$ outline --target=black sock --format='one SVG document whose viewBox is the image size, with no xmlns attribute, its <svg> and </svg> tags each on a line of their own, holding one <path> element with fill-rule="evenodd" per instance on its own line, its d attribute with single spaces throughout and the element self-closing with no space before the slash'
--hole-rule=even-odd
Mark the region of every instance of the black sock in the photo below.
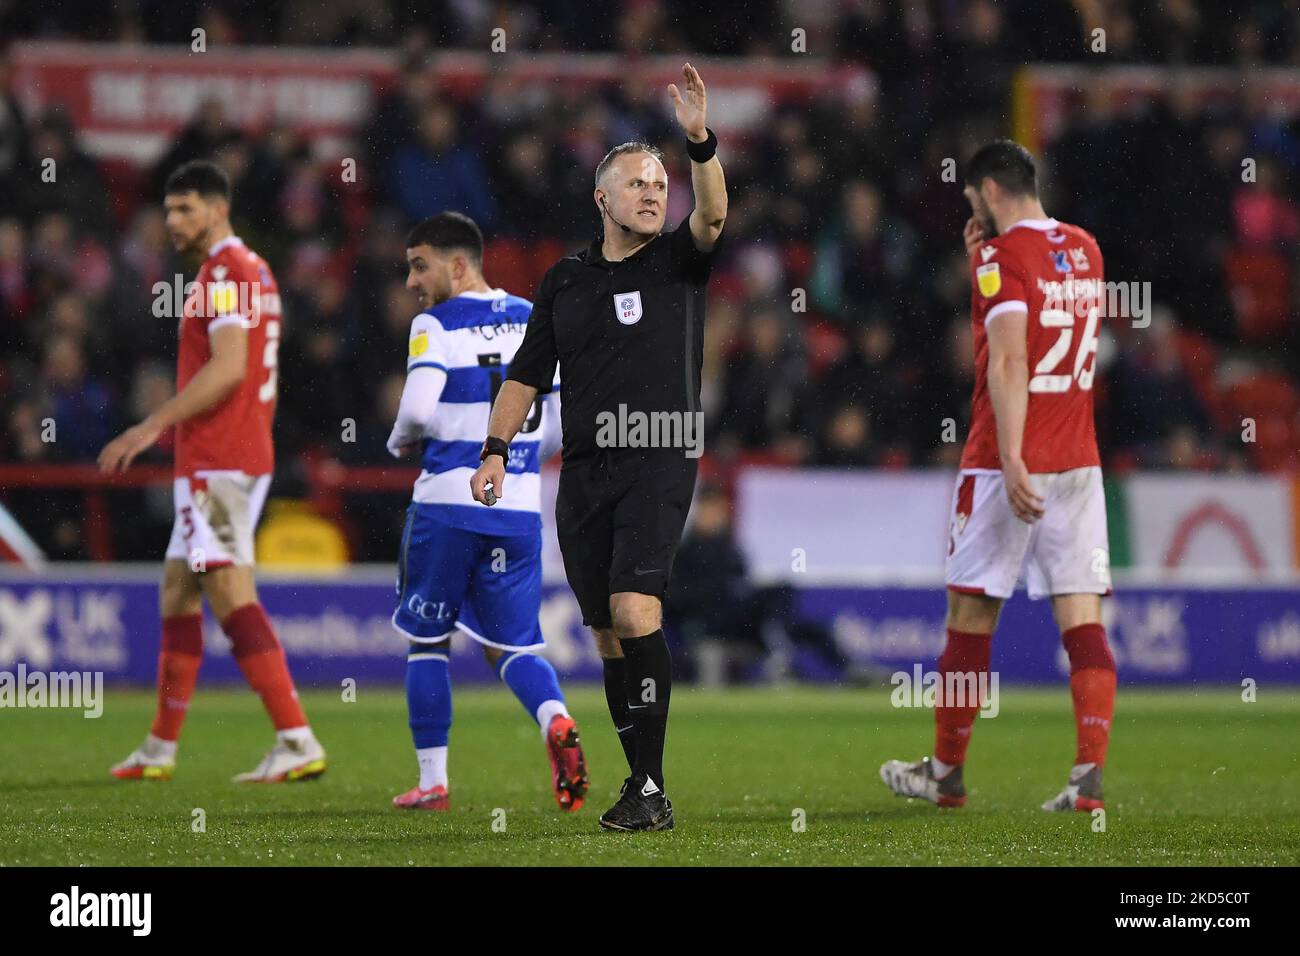
<svg viewBox="0 0 1300 956">
<path fill-rule="evenodd" d="M 664 782 L 662 764 L 671 689 L 671 657 L 662 629 L 646 636 L 620 641 L 626 666 L 626 700 L 636 732 L 636 750 L 635 773 L 648 775 L 663 789 Z"/>
<path fill-rule="evenodd" d="M 602 658 L 605 693 L 608 709 L 630 770 L 634 773 L 636 754 L 636 732 L 627 706 L 628 700 L 625 677 L 626 670 L 624 658 Z"/>
</svg>

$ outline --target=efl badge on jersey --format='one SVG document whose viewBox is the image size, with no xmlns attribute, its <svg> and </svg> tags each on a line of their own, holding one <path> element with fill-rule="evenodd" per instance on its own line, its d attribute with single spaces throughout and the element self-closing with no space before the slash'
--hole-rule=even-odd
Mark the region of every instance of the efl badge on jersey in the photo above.
<svg viewBox="0 0 1300 956">
<path fill-rule="evenodd" d="M 208 286 L 209 304 L 210 308 L 209 315 L 215 317 L 223 316 L 235 312 L 238 307 L 238 289 L 233 281 L 212 281 Z"/>
<path fill-rule="evenodd" d="M 993 262 L 978 266 L 976 271 L 978 287 L 983 297 L 990 298 L 998 293 L 1002 287 L 999 263 Z"/>
<path fill-rule="evenodd" d="M 413 358 L 417 358 L 426 352 L 428 345 L 428 332 L 422 331 L 411 337 L 409 345 L 409 355 Z"/>
<path fill-rule="evenodd" d="M 641 319 L 643 314 L 641 297 L 639 291 L 615 294 L 614 299 L 616 316 L 621 324 L 628 325 L 634 325 Z"/>
</svg>

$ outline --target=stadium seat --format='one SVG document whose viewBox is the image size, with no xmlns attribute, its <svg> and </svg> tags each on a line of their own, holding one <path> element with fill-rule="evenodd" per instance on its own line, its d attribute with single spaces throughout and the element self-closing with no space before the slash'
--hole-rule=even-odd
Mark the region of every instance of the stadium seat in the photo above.
<svg viewBox="0 0 1300 956">
<path fill-rule="evenodd" d="M 1269 341 L 1279 336 L 1286 328 L 1290 313 L 1290 267 L 1285 257 L 1275 251 L 1244 248 L 1236 248 L 1226 252 L 1224 264 L 1225 278 L 1236 314 L 1238 334 L 1242 340 L 1254 342 Z"/>
<path fill-rule="evenodd" d="M 508 292 L 528 298 L 532 296 L 535 286 L 534 277 L 533 251 L 518 240 L 510 238 L 497 238 L 485 243 L 484 258 L 484 276 L 490 286 L 505 288 Z"/>
<path fill-rule="evenodd" d="M 1297 431 L 1295 423 L 1300 412 L 1300 393 L 1293 382 L 1280 373 L 1269 372 L 1258 374 L 1234 383 L 1224 390 L 1222 403 L 1226 414 L 1225 428 L 1231 433 L 1241 434 L 1243 419 L 1253 419 L 1255 424 L 1255 440 L 1249 449 L 1251 461 L 1262 470 L 1273 471 L 1295 465 L 1297 455 Z"/>
<path fill-rule="evenodd" d="M 317 514 L 305 503 L 288 500 L 273 500 L 268 503 L 268 516 L 256 537 L 257 562 L 262 565 L 288 567 L 299 569 L 328 570 L 340 569 L 347 566 L 350 554 L 344 536 L 334 524 Z"/>
<path fill-rule="evenodd" d="M 107 159 L 99 163 L 115 224 L 120 230 L 126 230 L 139 207 L 141 198 L 147 195 L 147 173 L 142 167 L 127 159 Z"/>
<path fill-rule="evenodd" d="M 803 286 L 811 272 L 812 264 L 812 252 L 810 244 L 803 242 L 788 242 L 784 248 L 784 265 L 788 278 L 793 286 Z"/>
<path fill-rule="evenodd" d="M 805 340 L 808 357 L 810 374 L 815 378 L 821 375 L 824 370 L 844 356 L 848 348 L 848 340 L 840 329 L 824 319 L 817 317 L 809 317 L 805 324 Z"/>
</svg>

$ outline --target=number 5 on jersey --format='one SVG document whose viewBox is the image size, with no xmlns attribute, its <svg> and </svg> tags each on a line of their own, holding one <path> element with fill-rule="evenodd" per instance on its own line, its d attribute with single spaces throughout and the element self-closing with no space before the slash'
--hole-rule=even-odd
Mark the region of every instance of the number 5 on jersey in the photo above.
<svg viewBox="0 0 1300 956">
<path fill-rule="evenodd" d="M 263 368 L 267 370 L 267 378 L 260 388 L 258 394 L 259 400 L 265 403 L 276 399 L 278 375 L 278 349 L 280 342 L 280 321 L 271 320 L 266 323 L 266 333 L 267 339 L 263 353 Z"/>
</svg>

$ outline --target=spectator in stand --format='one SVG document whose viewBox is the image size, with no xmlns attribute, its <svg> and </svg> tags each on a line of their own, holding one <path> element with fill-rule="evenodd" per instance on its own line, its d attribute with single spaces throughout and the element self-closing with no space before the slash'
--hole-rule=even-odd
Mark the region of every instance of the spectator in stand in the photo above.
<svg viewBox="0 0 1300 956">
<path fill-rule="evenodd" d="M 765 663 L 766 676 L 773 679 L 786 676 L 796 644 L 808 644 L 823 660 L 823 666 L 833 674 L 840 674 L 846 663 L 828 630 L 800 619 L 796 611 L 793 589 L 787 585 L 755 586 L 750 578 L 745 558 L 734 538 L 729 500 L 718 483 L 706 481 L 700 486 L 692 509 L 691 522 L 677 553 L 672 583 L 664 604 L 664 621 L 674 640 L 685 645 L 696 678 L 714 684 L 743 675 L 746 664 Z"/>
<path fill-rule="evenodd" d="M 147 360 L 140 363 L 135 372 L 130 395 L 131 420 L 143 420 L 157 410 L 175 393 L 173 364 L 157 360 Z M 175 430 L 171 429 L 159 437 L 158 441 L 138 457 L 138 461 L 166 463 L 171 461 L 175 442 Z M 171 497 L 171 488 L 162 497 L 162 518 L 169 527 L 174 518 L 174 509 Z"/>
<path fill-rule="evenodd" d="M 15 462 L 38 463 L 50 461 L 55 444 L 44 439 L 51 435 L 48 427 L 52 410 L 44 395 L 33 395 L 29 393 L 14 403 L 8 410 L 6 434 L 6 457 Z M 57 439 L 57 428 L 52 436 Z"/>
<path fill-rule="evenodd" d="M 1153 309 L 1149 327 L 1134 335 L 1126 347 L 1120 350 L 1108 373 L 1108 447 L 1131 454 L 1138 467 L 1161 467 L 1174 458 L 1185 460 L 1210 432 L 1209 416 L 1182 362 L 1175 316 L 1167 307 L 1157 306 Z"/>
<path fill-rule="evenodd" d="M 282 418 L 277 437 L 287 456 L 303 448 L 339 450 L 346 420 L 357 421 L 357 409 L 370 403 L 369 390 L 354 389 L 344 375 L 344 342 L 357 319 L 345 285 L 328 271 L 321 274 L 311 288 L 295 296 L 291 323 L 286 329 L 280 350 L 280 395 L 277 416 Z"/>
<path fill-rule="evenodd" d="M 1215 467 L 1215 461 L 1209 450 L 1205 448 L 1196 429 L 1188 424 L 1178 424 L 1170 431 L 1162 442 L 1142 462 L 1143 467 L 1153 469 L 1168 469 L 1178 471 L 1207 470 Z"/>
<path fill-rule="evenodd" d="M 56 430 L 52 456 L 59 460 L 76 462 L 92 460 L 111 435 L 114 426 L 108 391 L 104 384 L 88 375 L 86 358 L 76 338 L 69 333 L 59 333 L 51 338 L 46 348 L 42 369 L 42 381 L 50 396 L 51 416 Z"/>
<path fill-rule="evenodd" d="M 831 409 L 825 419 L 825 423 L 819 432 L 815 456 L 811 463 L 817 466 L 842 468 L 875 467 L 881 464 L 882 458 L 879 447 L 873 440 L 873 421 L 868 409 L 847 399 Z"/>
<path fill-rule="evenodd" d="M 875 316 L 859 329 L 847 354 L 824 371 L 818 383 L 806 430 L 816 433 L 823 431 L 846 400 L 869 410 L 871 422 L 876 426 L 873 441 L 889 448 L 900 461 L 908 459 L 911 430 L 912 405 L 917 393 L 911 367 L 896 352 L 894 332 L 882 316 Z"/>
<path fill-rule="evenodd" d="M 884 214 L 879 189 L 864 180 L 851 180 L 843 189 L 840 217 L 817 236 L 811 290 L 814 305 L 835 318 L 846 331 L 856 328 L 866 314 L 900 314 L 905 312 L 904 304 L 908 288 L 914 281 L 915 241 L 910 228 Z"/>
<path fill-rule="evenodd" d="M 113 238 L 113 226 L 109 211 L 104 180 L 97 163 L 80 148 L 70 121 L 60 112 L 50 114 L 32 130 L 29 146 L 28 173 L 31 181 L 41 185 L 28 193 L 26 200 L 35 215 L 48 212 L 62 213 L 74 220 L 79 228 L 99 240 L 106 242 Z"/>
<path fill-rule="evenodd" d="M 386 447 L 386 442 L 396 419 L 406 376 L 399 371 L 386 374 L 379 380 L 375 397 L 366 404 L 363 416 L 356 422 L 355 442 L 341 443 L 339 460 L 349 465 L 393 467 L 393 459 Z M 370 493 L 359 492 L 347 494 L 346 512 L 355 534 L 356 549 L 352 559 L 362 561 L 391 561 L 393 541 L 400 540 L 406 517 L 405 507 L 395 507 L 392 493 Z M 394 355 L 397 367 L 401 369 L 404 352 Z"/>
<path fill-rule="evenodd" d="M 34 296 L 28 260 L 25 231 L 21 222 L 14 218 L 0 219 L 0 354 L 7 355 L 14 353 L 21 347 L 26 321 L 33 304 Z"/>
<path fill-rule="evenodd" d="M 390 164 L 389 179 L 399 206 L 409 221 L 417 222 L 444 210 L 460 211 L 471 217 L 487 231 L 495 222 L 495 203 L 483 166 L 474 150 L 460 140 L 459 120 L 453 106 L 445 100 L 438 99 L 425 106 L 420 115 L 416 139 L 399 148 Z"/>
<path fill-rule="evenodd" d="M 150 181 L 149 198 L 160 203 L 166 178 L 177 166 L 194 159 L 211 158 L 221 145 L 235 132 L 228 120 L 224 104 L 218 97 L 212 96 L 200 102 L 192 118 L 181 131 L 176 141 L 154 166 Z"/>
<path fill-rule="evenodd" d="M 537 129 L 526 128 L 517 132 L 508 139 L 503 150 L 494 193 L 501 215 L 497 234 L 529 239 L 535 235 L 538 223 L 548 222 L 558 212 L 554 184 L 557 172 L 550 146 Z"/>
<path fill-rule="evenodd" d="M 934 361 L 926 365 L 920 390 L 921 400 L 912 407 L 914 460 L 919 464 L 956 468 L 960 461 L 963 437 L 969 433 L 969 421 L 975 374 L 975 357 L 971 321 L 968 314 L 958 313 L 951 317 L 944 331 L 944 343 Z"/>
<path fill-rule="evenodd" d="M 48 558 L 55 560 L 84 560 L 88 557 L 84 547 L 79 496 L 74 492 L 34 488 L 6 491 L 5 502 L 15 515 L 21 515 L 25 529 L 34 539 Z M 66 449 L 59 444 L 63 437 L 57 426 L 52 434 L 48 423 L 57 412 L 44 397 L 29 397 L 18 401 L 9 411 L 7 429 L 12 461 L 28 464 L 49 464 Z"/>
<path fill-rule="evenodd" d="M 724 373 L 723 409 L 716 427 L 718 443 L 749 450 L 768 449 L 787 450 L 802 458 L 802 442 L 794 429 L 796 411 L 807 376 L 806 360 L 797 340 L 795 325 L 778 311 L 770 308 L 754 314 L 745 322 L 745 345 L 727 361 Z"/>
<path fill-rule="evenodd" d="M 416 46 L 403 50 L 396 84 L 380 95 L 370 122 L 362 131 L 360 139 L 364 153 L 364 168 L 359 171 L 361 184 L 368 184 L 372 200 L 378 203 L 393 192 L 389 178 L 391 164 L 397 152 L 407 141 L 426 105 L 432 101 L 437 90 L 437 80 L 433 61 L 424 46 Z"/>
<path fill-rule="evenodd" d="M 7 213 L 27 213 L 27 186 L 22 177 L 29 152 L 27 124 L 14 92 L 15 86 L 11 81 L 11 65 L 0 44 L 0 209 Z M 5 33 L 3 21 L 0 17 L 0 37 Z"/>
<path fill-rule="evenodd" d="M 1300 236 L 1300 205 L 1288 194 L 1284 167 L 1276 157 L 1262 156 L 1257 159 L 1255 182 L 1239 184 L 1232 201 L 1234 223 L 1237 237 L 1242 245 L 1286 250 L 1295 246 Z"/>
<path fill-rule="evenodd" d="M 391 278 L 385 286 L 382 305 L 377 314 L 363 315 L 360 320 L 366 324 L 362 337 L 366 344 L 365 348 L 353 357 L 356 378 L 367 383 L 377 383 L 402 364 L 403 357 L 407 355 L 411 322 L 421 309 L 412 294 L 405 286 L 405 278 L 399 275 Z"/>
</svg>

